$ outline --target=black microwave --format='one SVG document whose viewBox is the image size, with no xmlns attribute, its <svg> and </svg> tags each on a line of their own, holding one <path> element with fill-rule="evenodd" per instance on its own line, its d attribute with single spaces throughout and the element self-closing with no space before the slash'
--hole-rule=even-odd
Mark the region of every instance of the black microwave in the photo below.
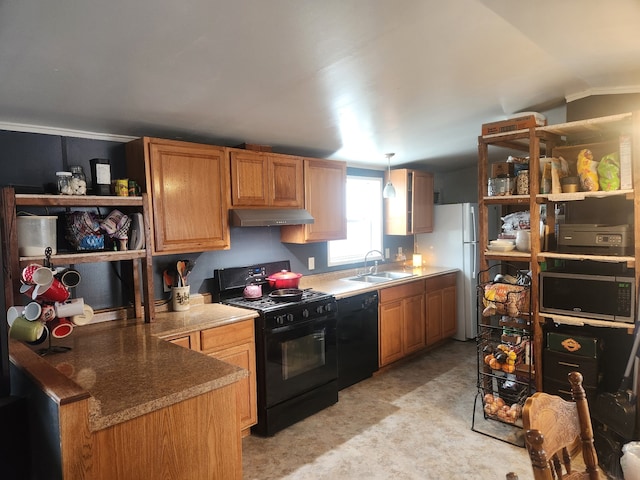
<svg viewBox="0 0 640 480">
<path fill-rule="evenodd" d="M 620 276 L 580 274 L 557 272 L 540 272 L 540 312 L 547 313 L 619 322 L 634 323 L 635 319 L 635 277 Z"/>
</svg>

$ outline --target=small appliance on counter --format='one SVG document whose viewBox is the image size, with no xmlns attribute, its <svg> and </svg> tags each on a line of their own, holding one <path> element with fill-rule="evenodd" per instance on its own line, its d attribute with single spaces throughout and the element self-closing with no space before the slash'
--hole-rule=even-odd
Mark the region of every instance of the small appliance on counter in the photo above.
<svg viewBox="0 0 640 480">
<path fill-rule="evenodd" d="M 338 398 L 337 371 L 337 309 L 335 297 L 318 291 L 294 289 L 301 275 L 290 272 L 289 260 L 241 267 L 214 270 L 214 300 L 229 305 L 256 310 L 259 314 L 255 321 L 257 402 L 258 420 L 252 431 L 260 435 L 269 436 L 337 402 Z M 262 296 L 247 295 L 247 285 L 260 285 Z"/>
<path fill-rule="evenodd" d="M 633 255 L 634 242 L 633 241 L 633 232 L 629 225 L 576 224 L 559 224 L 558 247 L 559 252 L 566 253 L 604 255 Z"/>
</svg>

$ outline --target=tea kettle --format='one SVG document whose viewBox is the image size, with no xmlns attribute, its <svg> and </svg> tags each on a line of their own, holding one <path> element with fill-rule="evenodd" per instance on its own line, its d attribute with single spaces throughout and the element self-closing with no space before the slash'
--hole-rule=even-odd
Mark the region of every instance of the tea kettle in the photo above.
<svg viewBox="0 0 640 480">
<path fill-rule="evenodd" d="M 262 283 L 263 278 L 259 277 L 249 276 L 245 281 L 245 286 L 243 292 L 243 298 L 250 300 L 256 300 L 262 297 Z"/>
</svg>

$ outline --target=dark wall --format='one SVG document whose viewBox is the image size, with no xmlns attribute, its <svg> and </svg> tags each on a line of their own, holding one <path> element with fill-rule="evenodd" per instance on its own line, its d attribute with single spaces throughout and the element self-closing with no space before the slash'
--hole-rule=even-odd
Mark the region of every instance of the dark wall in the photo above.
<svg viewBox="0 0 640 480">
<path fill-rule="evenodd" d="M 594 95 L 567 103 L 567 122 L 587 119 L 596 117 L 612 115 L 640 110 L 640 94 L 635 93 L 631 94 Z"/>
<path fill-rule="evenodd" d="M 0 168 L 4 173 L 0 181 L 1 186 L 11 185 L 24 192 L 46 191 L 54 185 L 56 171 L 68 169 L 69 165 L 82 165 L 90 183 L 90 161 L 93 157 L 110 159 L 112 178 L 123 178 L 126 174 L 124 143 L 119 142 L 6 131 L 0 131 Z M 331 268 L 327 267 L 327 250 L 325 242 L 306 245 L 284 244 L 280 242 L 280 227 L 235 228 L 231 227 L 231 250 L 203 252 L 204 253 L 154 257 L 154 274 L 155 298 L 159 300 L 168 298 L 162 287 L 162 271 L 175 265 L 177 260 L 187 259 L 195 261 L 195 266 L 189 277 L 193 292 L 210 293 L 213 270 L 217 268 L 244 266 L 267 261 L 290 260 L 292 270 L 303 274 L 318 273 L 349 267 L 345 266 Z M 84 279 L 74 293 L 75 297 L 83 297 L 93 308 L 106 308 L 122 305 L 130 300 L 131 285 L 128 261 L 103 263 L 77 265 Z M 389 248 L 393 255 L 400 246 L 407 252 L 413 252 L 413 236 L 384 236 L 384 247 Z M 383 177 L 384 172 L 375 170 L 348 168 L 348 175 L 365 175 Z M 312 273 L 307 269 L 309 257 L 314 257 L 316 268 Z M 61 209 L 49 213 L 56 214 Z M 59 231 L 59 241 L 63 241 Z"/>
</svg>

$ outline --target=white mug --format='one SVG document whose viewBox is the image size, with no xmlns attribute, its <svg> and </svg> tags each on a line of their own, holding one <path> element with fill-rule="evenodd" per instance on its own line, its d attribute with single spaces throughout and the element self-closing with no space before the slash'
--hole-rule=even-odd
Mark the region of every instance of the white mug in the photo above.
<svg viewBox="0 0 640 480">
<path fill-rule="evenodd" d="M 57 302 L 54 304 L 56 312 L 56 316 L 59 318 L 68 317 L 72 317 L 76 315 L 82 315 L 84 312 L 84 302 L 83 298 L 73 298 L 75 299 L 70 299 L 62 303 Z"/>
<path fill-rule="evenodd" d="M 22 314 L 26 319 L 30 321 L 34 321 L 39 319 L 42 311 L 41 305 L 37 301 L 32 301 L 25 306 Z"/>
</svg>

